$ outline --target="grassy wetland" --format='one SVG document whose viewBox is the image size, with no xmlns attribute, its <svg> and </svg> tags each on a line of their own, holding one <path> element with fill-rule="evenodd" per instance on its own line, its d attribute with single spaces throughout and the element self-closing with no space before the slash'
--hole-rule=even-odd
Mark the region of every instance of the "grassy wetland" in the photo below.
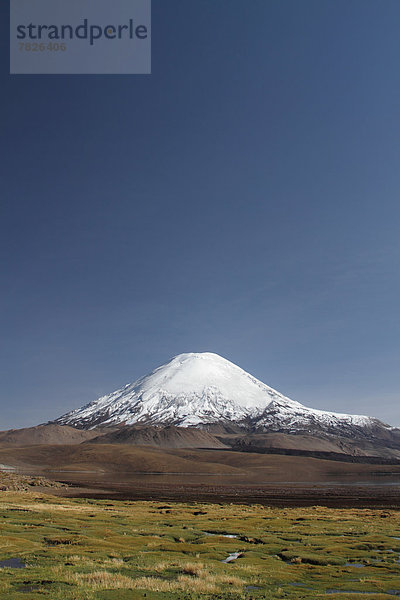
<svg viewBox="0 0 400 600">
<path fill-rule="evenodd" d="M 11 600 L 33 600 L 47 597 L 53 600 L 150 600 L 218 599 L 339 598 L 367 597 L 376 600 L 400 596 L 400 513 L 393 510 L 306 508 L 273 508 L 257 505 L 100 500 L 62 498 L 35 492 L 4 491 L 0 498 L 0 598 Z"/>
</svg>

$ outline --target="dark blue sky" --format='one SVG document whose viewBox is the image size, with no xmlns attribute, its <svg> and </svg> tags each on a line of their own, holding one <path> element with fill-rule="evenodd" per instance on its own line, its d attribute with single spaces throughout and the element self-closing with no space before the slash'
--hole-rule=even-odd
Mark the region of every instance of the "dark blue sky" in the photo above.
<svg viewBox="0 0 400 600">
<path fill-rule="evenodd" d="M 400 3 L 396 0 L 153 0 L 153 74 L 149 76 L 9 76 L 7 2 L 1 2 L 1 263 L 1 428 L 27 426 L 53 418 L 137 378 L 182 351 L 213 351 L 225 356 L 283 393 L 313 407 L 374 415 L 400 426 L 399 312 L 400 68 Z"/>
</svg>

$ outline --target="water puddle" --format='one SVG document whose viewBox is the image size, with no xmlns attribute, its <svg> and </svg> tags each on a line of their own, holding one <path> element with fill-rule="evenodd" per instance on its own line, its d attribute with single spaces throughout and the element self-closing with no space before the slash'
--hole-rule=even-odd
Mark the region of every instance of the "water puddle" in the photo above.
<svg viewBox="0 0 400 600">
<path fill-rule="evenodd" d="M 237 539 L 238 537 L 238 535 L 234 534 L 224 534 L 212 532 L 204 531 L 202 533 L 207 536 L 220 536 L 226 538 L 233 539 Z"/>
<path fill-rule="evenodd" d="M 315 588 L 308 587 L 304 584 L 299 582 L 294 582 L 296 583 L 289 583 L 288 585 L 295 587 L 296 587 L 300 588 L 304 590 L 308 590 L 313 591 L 314 589 Z"/>
<path fill-rule="evenodd" d="M 247 591 L 258 590 L 264 589 L 258 586 L 250 585 L 247 586 L 246 585 L 244 589 Z"/>
<path fill-rule="evenodd" d="M 20 593 L 30 593 L 38 591 L 41 589 L 41 586 L 37 585 L 26 585 L 24 586 L 19 588 L 16 590 Z"/>
<path fill-rule="evenodd" d="M 8 559 L 1 561 L 0 562 L 0 568 L 12 568 L 19 569 L 26 568 L 26 564 L 22 562 L 20 558 L 10 558 L 12 559 Z"/>
<path fill-rule="evenodd" d="M 347 566 L 357 568 L 363 568 L 367 565 L 365 565 L 361 563 L 348 562 L 344 565 Z"/>
<path fill-rule="evenodd" d="M 237 552 L 229 554 L 227 558 L 221 561 L 223 563 L 229 563 L 235 560 L 236 560 L 244 554 L 240 552 Z"/>
<path fill-rule="evenodd" d="M 329 594 L 347 594 L 370 595 L 374 595 L 379 594 L 391 596 L 400 596 L 400 591 L 393 590 L 389 590 L 385 592 L 380 591 L 370 592 L 354 590 L 343 590 L 333 589 L 329 589 L 324 593 Z"/>
<path fill-rule="evenodd" d="M 345 590 L 333 589 L 329 589 L 324 593 L 329 594 L 353 594 L 370 595 L 374 595 L 382 592 L 369 592 L 354 590 Z"/>
</svg>

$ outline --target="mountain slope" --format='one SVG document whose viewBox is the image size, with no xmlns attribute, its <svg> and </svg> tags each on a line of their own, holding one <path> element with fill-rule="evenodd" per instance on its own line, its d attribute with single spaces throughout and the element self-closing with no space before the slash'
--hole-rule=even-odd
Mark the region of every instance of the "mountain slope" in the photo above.
<svg viewBox="0 0 400 600">
<path fill-rule="evenodd" d="M 386 438 L 389 444 L 400 444 L 398 433 L 376 419 L 367 416 L 349 415 L 311 409 L 286 397 L 222 357 L 211 353 L 191 353 L 177 356 L 168 363 L 156 369 L 152 373 L 121 389 L 57 419 L 55 423 L 88 429 L 102 425 L 108 426 L 140 424 L 169 425 L 207 429 L 213 434 L 222 429 L 232 430 L 232 426 L 254 433 L 270 432 L 303 433 L 314 435 L 336 434 L 348 437 L 369 437 Z"/>
<path fill-rule="evenodd" d="M 145 446 L 151 446 L 161 448 L 189 448 L 222 449 L 228 447 L 211 434 L 198 429 L 177 427 L 173 425 L 169 425 L 164 427 L 156 426 L 124 426 L 107 434 L 103 434 L 95 438 L 87 441 L 91 444 L 125 444 Z"/>
<path fill-rule="evenodd" d="M 48 444 L 61 445 L 78 444 L 91 439 L 97 435 L 92 431 L 84 431 L 71 427 L 52 424 L 48 424 L 23 429 L 0 431 L 0 445 L 11 446 L 27 446 Z"/>
</svg>

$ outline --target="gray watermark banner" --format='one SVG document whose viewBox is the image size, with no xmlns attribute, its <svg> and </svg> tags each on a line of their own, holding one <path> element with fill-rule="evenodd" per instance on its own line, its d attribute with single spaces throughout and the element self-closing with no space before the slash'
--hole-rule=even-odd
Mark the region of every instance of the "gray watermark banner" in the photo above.
<svg viewBox="0 0 400 600">
<path fill-rule="evenodd" d="M 151 0 L 10 0 L 10 73 L 15 74 L 151 74 Z"/>
</svg>

